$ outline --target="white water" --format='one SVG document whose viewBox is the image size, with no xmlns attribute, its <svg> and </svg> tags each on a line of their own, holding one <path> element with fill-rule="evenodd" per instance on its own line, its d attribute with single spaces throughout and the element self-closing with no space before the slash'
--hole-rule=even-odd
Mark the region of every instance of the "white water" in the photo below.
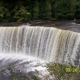
<svg viewBox="0 0 80 80">
<path fill-rule="evenodd" d="M 11 56 L 13 54 L 19 54 L 17 55 L 22 54 L 28 56 L 32 56 L 42 60 L 44 60 L 48 62 L 58 62 L 62 63 L 65 62 L 69 62 L 75 65 L 76 65 L 80 66 L 80 33 L 78 33 L 70 31 L 62 30 L 50 27 L 32 27 L 28 26 L 26 27 L 0 27 L 0 53 L 4 53 L 7 56 L 10 52 Z M 12 57 L 13 59 L 13 56 Z"/>
<path fill-rule="evenodd" d="M 40 59 L 29 56 L 27 56 L 22 54 L 16 53 L 18 54 L 12 53 L 14 54 L 10 53 L 4 54 L 0 53 L 0 75 L 0 80 L 11 80 L 10 75 L 11 74 L 9 70 L 8 71 L 9 66 L 13 71 L 14 72 L 18 72 L 19 71 L 24 74 L 29 75 L 27 76 L 31 77 L 33 76 L 29 74 L 30 72 L 35 75 L 41 78 L 39 79 L 41 80 L 54 80 L 54 76 L 50 76 L 48 71 L 47 70 L 45 66 L 45 61 L 41 60 Z M 4 73 L 2 72 L 1 71 L 4 70 L 5 70 Z M 47 79 L 44 78 L 48 77 L 47 78 Z M 30 78 L 31 80 L 33 79 L 31 78 Z M 38 74 L 37 72 L 38 70 Z"/>
<path fill-rule="evenodd" d="M 43 61 L 33 57 L 20 54 L 14 54 L 10 55 L 12 54 L 6 54 L 8 55 L 0 53 L 0 70 L 4 69 L 6 67 L 7 68 L 10 64 L 14 69 L 19 70 L 23 72 L 28 73 L 28 72 L 38 70 L 38 71 L 42 70 L 45 71 L 46 69 L 47 68 L 43 67 L 45 65 L 45 61 Z M 13 56 L 13 57 L 12 58 L 12 56 Z M 41 65 L 40 66 L 40 64 L 41 64 Z"/>
</svg>

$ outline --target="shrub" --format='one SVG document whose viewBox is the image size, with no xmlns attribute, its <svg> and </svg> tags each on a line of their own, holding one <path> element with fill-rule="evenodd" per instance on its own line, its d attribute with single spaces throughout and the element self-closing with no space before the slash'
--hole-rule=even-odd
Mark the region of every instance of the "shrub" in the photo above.
<svg viewBox="0 0 80 80">
<path fill-rule="evenodd" d="M 80 80 L 80 75 L 79 68 L 75 67 L 77 66 L 73 66 L 70 64 L 65 64 L 67 63 L 62 64 L 58 63 L 53 63 L 51 62 L 46 65 L 47 69 L 50 73 L 50 75 L 54 75 L 56 79 L 57 80 Z"/>
</svg>

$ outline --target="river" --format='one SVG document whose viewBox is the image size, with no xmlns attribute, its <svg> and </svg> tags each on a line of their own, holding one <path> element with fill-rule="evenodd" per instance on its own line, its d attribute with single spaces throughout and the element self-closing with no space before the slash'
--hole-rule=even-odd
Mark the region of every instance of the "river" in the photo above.
<svg viewBox="0 0 80 80">
<path fill-rule="evenodd" d="M 21 23 L 22 22 L 18 22 L 6 23 L 0 23 L 0 26 L 4 26 L 2 27 L 6 26 L 11 27 L 12 26 L 16 26 L 17 27 L 21 25 L 28 25 L 36 27 L 34 26 L 40 26 L 51 27 L 55 27 L 60 29 L 69 30 L 76 32 L 80 32 L 80 21 L 76 20 L 77 21 L 72 20 L 68 21 L 70 20 L 66 21 L 54 21 L 46 20 L 44 21 L 38 20 L 34 21 L 32 21 Z"/>
</svg>

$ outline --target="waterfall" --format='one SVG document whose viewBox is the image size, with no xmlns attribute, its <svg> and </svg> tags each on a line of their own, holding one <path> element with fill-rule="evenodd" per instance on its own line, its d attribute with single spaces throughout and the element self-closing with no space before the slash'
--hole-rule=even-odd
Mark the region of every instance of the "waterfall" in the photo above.
<svg viewBox="0 0 80 80">
<path fill-rule="evenodd" d="M 35 57 L 49 62 L 61 62 L 59 63 L 69 62 L 76 65 L 80 65 L 80 33 L 78 33 L 66 30 L 62 30 L 51 27 L 0 27 L 0 52 L 4 54 L 4 53 L 19 54 L 26 54 L 26 55 Z"/>
</svg>

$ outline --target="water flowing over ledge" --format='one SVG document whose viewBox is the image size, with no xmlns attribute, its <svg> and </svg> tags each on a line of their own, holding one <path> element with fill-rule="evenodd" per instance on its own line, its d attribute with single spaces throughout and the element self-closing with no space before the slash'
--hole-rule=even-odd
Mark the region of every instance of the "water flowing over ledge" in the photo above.
<svg viewBox="0 0 80 80">
<path fill-rule="evenodd" d="M 65 62 L 72 63 L 74 65 L 80 66 L 80 33 L 78 33 L 66 30 L 62 30 L 50 27 L 37 27 L 24 26 L 20 27 L 0 27 L 0 52 L 2 53 L 6 53 L 7 56 L 7 53 L 14 54 L 26 54 L 26 56 L 29 55 L 27 56 L 32 56 L 48 62 L 58 62 L 62 63 Z"/>
</svg>

